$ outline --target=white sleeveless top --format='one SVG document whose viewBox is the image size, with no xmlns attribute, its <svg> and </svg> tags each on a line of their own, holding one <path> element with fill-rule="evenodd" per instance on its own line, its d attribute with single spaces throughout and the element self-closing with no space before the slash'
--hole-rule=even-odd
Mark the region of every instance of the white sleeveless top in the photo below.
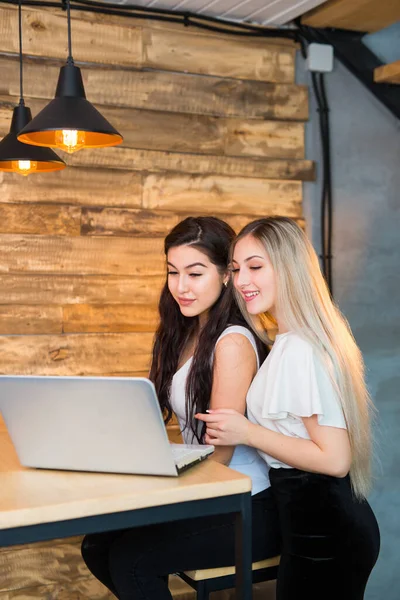
<svg viewBox="0 0 400 600">
<path fill-rule="evenodd" d="M 245 446 L 240 445 L 235 448 L 229 467 L 252 478 L 252 495 L 256 494 L 268 488 L 270 485 L 268 473 L 269 469 L 264 461 L 255 449 Z M 185 394 L 187 377 L 189 372 L 192 361 L 192 356 L 175 374 L 172 381 L 170 399 L 171 408 L 177 417 L 185 444 L 199 444 L 190 428 L 185 429 L 186 417 L 186 399 Z M 259 367 L 259 362 L 255 340 L 253 335 L 249 330 L 242 326 L 229 326 L 221 335 L 217 340 L 216 345 L 225 336 L 233 333 L 243 335 L 249 340 L 253 347 L 257 358 L 257 370 Z M 198 423 L 199 432 L 203 423 Z"/>
<path fill-rule="evenodd" d="M 317 415 L 319 425 L 346 429 L 346 424 L 342 408 L 334 385 L 330 376 L 331 365 L 316 353 L 311 343 L 293 332 L 277 335 L 271 351 L 252 382 L 247 395 L 247 408 L 249 420 L 271 430 L 288 436 L 305 439 L 311 439 L 301 418 Z M 290 466 L 261 451 L 260 454 L 271 468 L 290 468 Z"/>
</svg>

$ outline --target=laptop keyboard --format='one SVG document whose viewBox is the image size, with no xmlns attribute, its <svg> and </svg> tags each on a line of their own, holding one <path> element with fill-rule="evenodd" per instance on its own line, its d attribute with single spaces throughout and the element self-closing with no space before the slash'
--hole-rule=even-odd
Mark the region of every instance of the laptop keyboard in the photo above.
<svg viewBox="0 0 400 600">
<path fill-rule="evenodd" d="M 194 449 L 189 449 L 181 444 L 176 444 L 178 445 L 171 444 L 171 448 L 174 461 L 178 463 L 182 461 L 182 459 L 188 459 L 196 457 L 199 455 L 199 451 L 202 448 Z"/>
</svg>

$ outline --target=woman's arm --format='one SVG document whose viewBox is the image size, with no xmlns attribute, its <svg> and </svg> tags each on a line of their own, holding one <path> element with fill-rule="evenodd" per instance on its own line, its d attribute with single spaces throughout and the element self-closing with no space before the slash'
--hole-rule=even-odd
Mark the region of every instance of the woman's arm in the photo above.
<svg viewBox="0 0 400 600">
<path fill-rule="evenodd" d="M 225 407 L 232 409 L 243 415 L 246 408 L 246 395 L 257 370 L 257 364 L 255 352 L 249 340 L 243 334 L 233 333 L 225 336 L 219 341 L 216 347 L 214 359 L 212 392 L 210 402 L 210 409 L 217 409 Z M 223 464 L 229 464 L 233 454 L 234 445 L 217 447 L 211 458 Z"/>
<path fill-rule="evenodd" d="M 195 415 L 201 420 L 207 423 L 207 429 L 206 442 L 218 446 L 227 444 L 231 445 L 242 444 L 249 445 L 263 452 L 292 467 L 343 478 L 348 472 L 351 464 L 351 450 L 347 430 L 333 427 L 319 425 L 317 414 L 303 419 L 311 440 L 295 438 L 271 431 L 261 426 L 249 422 L 243 415 L 231 410 L 222 409 L 207 415 Z"/>
</svg>

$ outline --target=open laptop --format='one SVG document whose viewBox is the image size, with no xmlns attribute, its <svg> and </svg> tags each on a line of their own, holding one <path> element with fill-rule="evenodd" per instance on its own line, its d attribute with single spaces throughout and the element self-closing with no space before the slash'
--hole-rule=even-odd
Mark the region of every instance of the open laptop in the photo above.
<svg viewBox="0 0 400 600">
<path fill-rule="evenodd" d="M 214 446 L 170 444 L 168 438 L 159 404 L 153 384 L 146 378 L 67 377 L 21 376 L 0 376 L 0 408 L 10 436 L 22 465 L 37 468 L 137 474 L 177 476 L 182 471 L 204 459 L 213 452 Z"/>
</svg>

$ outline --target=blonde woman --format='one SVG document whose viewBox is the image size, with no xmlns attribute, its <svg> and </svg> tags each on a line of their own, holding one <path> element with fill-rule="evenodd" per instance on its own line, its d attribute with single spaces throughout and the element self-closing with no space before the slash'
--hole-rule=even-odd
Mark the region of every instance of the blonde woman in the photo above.
<svg viewBox="0 0 400 600">
<path fill-rule="evenodd" d="M 272 490 L 278 506 L 283 548 L 277 586 L 277 600 L 362 600 L 368 578 L 378 556 L 380 542 L 378 525 L 366 498 L 370 484 L 371 438 L 370 429 L 370 401 L 364 381 L 362 357 L 347 323 L 332 301 L 320 270 L 317 257 L 308 239 L 294 221 L 281 217 L 253 221 L 241 231 L 234 244 L 232 259 L 233 282 L 238 302 L 243 314 L 258 335 L 272 345 L 272 350 L 255 377 L 247 395 L 247 417 L 228 409 L 211 410 L 196 417 L 207 424 L 205 441 L 216 446 L 243 444 L 256 448 L 269 467 Z M 272 320 L 276 326 L 276 335 L 272 336 L 267 325 Z"/>
</svg>

